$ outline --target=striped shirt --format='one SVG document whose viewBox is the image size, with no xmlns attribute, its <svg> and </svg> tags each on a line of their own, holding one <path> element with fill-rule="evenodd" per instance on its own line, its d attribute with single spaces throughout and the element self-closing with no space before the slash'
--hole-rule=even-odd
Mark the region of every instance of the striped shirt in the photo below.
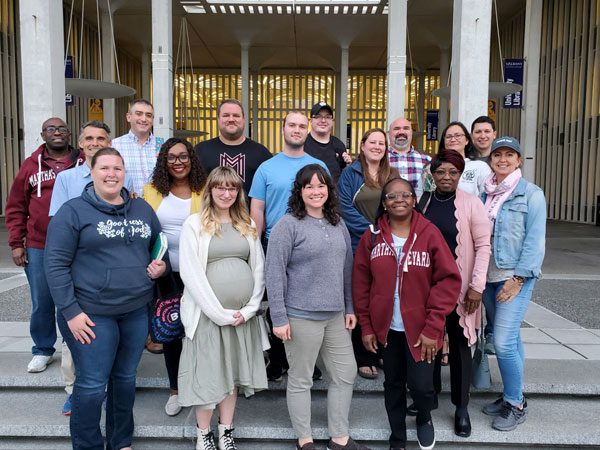
<svg viewBox="0 0 600 450">
<path fill-rule="evenodd" d="M 420 197 L 423 191 L 422 179 L 424 170 L 429 164 L 431 160 L 430 156 L 417 152 L 412 146 L 409 151 L 405 153 L 400 153 L 390 146 L 388 152 L 390 166 L 398 171 L 400 177 L 410 182 L 415 190 L 418 197 Z"/>
<path fill-rule="evenodd" d="M 124 160 L 126 172 L 132 181 L 133 191 L 141 197 L 144 185 L 148 183 L 152 176 L 156 162 L 157 155 L 165 139 L 155 136 L 151 133 L 149 137 L 143 145 L 139 144 L 139 140 L 131 130 L 127 134 L 119 137 L 112 140 L 112 146 L 120 152 Z"/>
</svg>

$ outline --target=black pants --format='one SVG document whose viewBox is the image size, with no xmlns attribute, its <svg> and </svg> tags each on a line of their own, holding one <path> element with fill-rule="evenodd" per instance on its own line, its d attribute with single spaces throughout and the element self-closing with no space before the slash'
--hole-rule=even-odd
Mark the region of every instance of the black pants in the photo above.
<svg viewBox="0 0 600 450">
<path fill-rule="evenodd" d="M 364 346 L 362 342 L 362 338 L 360 325 L 357 324 L 355 328 L 352 331 L 352 340 L 355 358 L 357 363 L 357 367 L 364 367 L 379 366 L 379 352 L 376 354 L 368 351 Z"/>
<path fill-rule="evenodd" d="M 449 358 L 451 389 L 451 401 L 457 407 L 467 407 L 469 402 L 469 395 L 471 379 L 472 357 L 467 338 L 463 335 L 463 329 L 459 322 L 459 316 L 455 309 L 446 318 L 446 328 L 449 344 Z M 437 394 L 441 393 L 441 362 L 442 354 L 441 350 L 436 356 L 435 360 L 434 375 L 434 386 Z"/>
<path fill-rule="evenodd" d="M 433 369 L 434 365 L 425 361 L 417 362 L 412 357 L 404 332 L 389 330 L 387 346 L 383 348 L 384 372 L 385 376 L 384 387 L 384 393 L 385 405 L 391 430 L 389 441 L 390 447 L 405 447 L 406 441 L 406 402 L 407 384 L 418 411 L 417 424 L 424 424 L 431 419 L 431 412 L 435 393 L 433 385 Z"/>
<path fill-rule="evenodd" d="M 267 352 L 269 357 L 269 363 L 272 365 L 287 369 L 289 367 L 283 341 L 273 334 L 273 326 L 270 314 L 270 309 L 267 309 L 266 317 L 269 326 L 270 336 L 269 335 L 270 348 Z M 263 235 L 261 242 L 264 250 L 265 256 L 267 255 L 268 241 Z M 265 290 L 263 301 L 267 301 L 267 291 Z"/>
<path fill-rule="evenodd" d="M 169 385 L 171 390 L 178 390 L 178 383 L 177 383 L 180 358 L 182 350 L 182 338 L 163 344 L 163 354 L 169 380 Z M 182 294 L 184 286 L 178 271 L 177 272 L 173 272 L 170 277 L 159 278 L 158 287 L 162 295 L 171 295 Z"/>
</svg>

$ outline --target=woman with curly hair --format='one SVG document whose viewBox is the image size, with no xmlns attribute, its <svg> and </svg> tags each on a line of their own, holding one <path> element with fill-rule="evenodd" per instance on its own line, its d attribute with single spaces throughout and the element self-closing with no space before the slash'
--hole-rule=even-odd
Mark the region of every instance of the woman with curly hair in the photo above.
<svg viewBox="0 0 600 450">
<path fill-rule="evenodd" d="M 268 387 L 263 351 L 263 338 L 256 314 L 264 293 L 264 256 L 258 232 L 248 213 L 242 180 L 231 167 L 217 167 L 210 172 L 202 200 L 202 211 L 189 217 L 184 224 L 181 233 L 180 273 L 186 287 L 181 302 L 181 315 L 186 334 L 184 339 L 179 375 L 180 403 L 185 406 L 194 406 L 197 423 L 197 450 L 215 450 L 211 421 L 214 408 L 219 408 L 218 445 L 219 450 L 233 450 L 237 449 L 232 435 L 234 415 L 238 390 L 248 397 Z"/>
<path fill-rule="evenodd" d="M 206 182 L 206 173 L 194 151 L 192 145 L 186 140 L 175 138 L 170 138 L 161 146 L 151 181 L 143 190 L 143 198 L 152 206 L 158 217 L 163 231 L 167 237 L 170 260 L 172 268 L 172 277 L 163 277 L 158 283 L 158 287 L 162 296 L 182 294 L 183 284 L 179 275 L 179 238 L 182 226 L 189 215 L 198 212 L 200 208 L 202 190 Z M 182 338 L 163 344 L 163 352 L 169 380 L 170 390 L 170 395 L 165 407 L 166 414 L 172 416 L 176 415 L 182 410 L 178 400 L 178 390 L 177 379 L 179 363 L 182 347 Z"/>
<path fill-rule="evenodd" d="M 312 450 L 316 448 L 313 442 L 311 427 L 311 393 L 313 369 L 319 352 L 332 379 L 328 391 L 328 426 L 331 439 L 328 445 L 329 450 L 366 450 L 366 447 L 355 442 L 349 437 L 349 412 L 356 372 L 356 367 L 349 330 L 353 329 L 356 324 L 351 295 L 352 250 L 349 233 L 340 216 L 338 202 L 331 177 L 320 165 L 312 164 L 304 167 L 296 175 L 288 205 L 288 212 L 273 228 L 269 240 L 266 264 L 266 280 L 274 334 L 284 342 L 289 365 L 287 389 L 287 404 L 292 424 L 298 438 L 297 450 Z"/>
</svg>

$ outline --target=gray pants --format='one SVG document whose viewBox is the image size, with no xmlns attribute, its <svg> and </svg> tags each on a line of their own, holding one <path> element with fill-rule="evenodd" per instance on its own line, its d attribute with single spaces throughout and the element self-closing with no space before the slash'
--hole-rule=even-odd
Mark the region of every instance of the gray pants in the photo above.
<svg viewBox="0 0 600 450">
<path fill-rule="evenodd" d="M 328 390 L 327 406 L 328 416 L 328 429 L 331 437 L 349 436 L 349 412 L 357 369 L 352 346 L 350 332 L 345 329 L 344 314 L 340 313 L 330 320 L 317 321 L 294 318 L 289 319 L 291 330 L 291 340 L 284 342 L 289 365 L 287 389 L 287 403 L 291 421 L 298 438 L 311 437 L 311 388 L 313 384 L 312 375 L 319 352 L 331 379 Z"/>
</svg>

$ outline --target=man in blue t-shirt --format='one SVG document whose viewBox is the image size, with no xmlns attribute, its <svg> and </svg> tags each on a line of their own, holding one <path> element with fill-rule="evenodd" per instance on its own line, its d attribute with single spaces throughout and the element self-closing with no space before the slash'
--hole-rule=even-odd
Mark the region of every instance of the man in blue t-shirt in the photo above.
<svg viewBox="0 0 600 450">
<path fill-rule="evenodd" d="M 308 133 L 308 118 L 301 112 L 294 111 L 287 114 L 283 122 L 283 134 L 284 144 L 281 152 L 260 165 L 254 176 L 249 195 L 251 199 L 251 217 L 255 222 L 259 233 L 264 232 L 265 239 L 268 240 L 272 228 L 286 212 L 293 182 L 298 171 L 305 166 L 311 164 L 318 164 L 328 170 L 325 163 L 305 153 L 304 146 Z"/>
<path fill-rule="evenodd" d="M 304 146 L 308 133 L 308 117 L 301 112 L 294 111 L 288 113 L 284 119 L 282 131 L 284 142 L 283 148 L 281 152 L 260 165 L 254 176 L 249 195 L 251 199 L 251 216 L 255 223 L 259 234 L 264 233 L 263 245 L 266 254 L 268 240 L 272 229 L 279 220 L 285 215 L 295 176 L 300 169 L 309 164 L 319 164 L 329 172 L 325 163 L 305 153 Z M 271 333 L 269 355 L 269 363 L 267 367 L 267 378 L 272 381 L 280 381 L 288 366 L 284 347 L 282 341 Z M 322 374 L 316 366 L 312 379 L 320 379 Z M 266 316 L 272 329 L 272 325 L 269 314 Z"/>
</svg>

